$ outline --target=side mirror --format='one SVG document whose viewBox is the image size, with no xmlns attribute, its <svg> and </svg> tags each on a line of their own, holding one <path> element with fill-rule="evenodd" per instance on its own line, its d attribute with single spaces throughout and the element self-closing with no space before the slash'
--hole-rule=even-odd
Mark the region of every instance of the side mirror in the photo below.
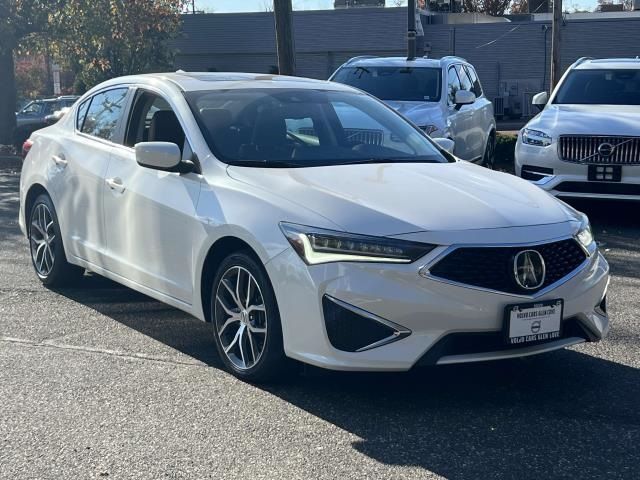
<svg viewBox="0 0 640 480">
<path fill-rule="evenodd" d="M 549 98 L 549 94 L 545 91 L 546 92 L 541 92 L 537 94 L 532 97 L 532 105 L 535 106 L 540 110 L 542 110 L 548 102 Z"/>
<path fill-rule="evenodd" d="M 452 154 L 454 153 L 455 143 L 453 140 L 446 138 L 433 138 L 433 140 L 436 144 L 449 153 Z"/>
<path fill-rule="evenodd" d="M 460 109 L 462 106 L 472 104 L 476 101 L 476 95 L 472 92 L 465 90 L 458 90 L 455 94 L 454 100 L 456 109 Z"/>
<path fill-rule="evenodd" d="M 142 166 L 148 168 L 166 171 L 176 171 L 181 162 L 181 153 L 179 148 L 175 143 L 165 142 L 142 142 L 135 145 L 135 154 L 137 163 Z"/>
</svg>

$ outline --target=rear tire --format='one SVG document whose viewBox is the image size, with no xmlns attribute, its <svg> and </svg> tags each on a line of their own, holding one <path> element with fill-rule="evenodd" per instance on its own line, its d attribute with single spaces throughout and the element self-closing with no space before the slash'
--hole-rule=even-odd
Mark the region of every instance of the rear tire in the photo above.
<svg viewBox="0 0 640 480">
<path fill-rule="evenodd" d="M 44 193 L 37 197 L 32 205 L 27 226 L 32 263 L 35 271 L 42 283 L 48 287 L 59 287 L 71 285 L 82 277 L 84 269 L 68 263 L 66 258 L 59 224 L 53 203 L 48 195 Z"/>
<path fill-rule="evenodd" d="M 281 323 L 275 295 L 268 277 L 261 263 L 248 252 L 241 251 L 233 253 L 223 260 L 217 270 L 212 285 L 210 309 L 215 341 L 218 352 L 227 370 L 240 379 L 251 382 L 264 382 L 288 378 L 292 361 L 287 358 L 284 353 Z"/>
</svg>

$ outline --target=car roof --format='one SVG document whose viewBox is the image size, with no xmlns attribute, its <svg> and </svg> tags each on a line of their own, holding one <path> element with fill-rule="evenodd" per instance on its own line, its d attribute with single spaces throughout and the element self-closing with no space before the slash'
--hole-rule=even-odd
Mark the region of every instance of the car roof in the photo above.
<svg viewBox="0 0 640 480">
<path fill-rule="evenodd" d="M 373 57 L 365 56 L 363 57 L 355 57 L 346 62 L 342 67 L 353 67 L 362 66 L 366 67 L 385 66 L 406 67 L 439 68 L 451 63 L 468 63 L 463 58 L 451 56 L 446 56 L 439 59 L 422 57 L 418 57 L 410 61 L 405 57 Z"/>
<path fill-rule="evenodd" d="M 236 89 L 279 88 L 302 89 L 312 89 L 352 91 L 350 87 L 322 80 L 317 80 L 299 77 L 285 76 L 266 74 L 244 73 L 202 72 L 185 72 L 180 71 L 169 73 L 159 73 L 120 77 L 101 84 L 100 88 L 121 84 L 136 84 L 171 83 L 183 91 L 196 91 Z"/>
<path fill-rule="evenodd" d="M 599 59 L 585 59 L 578 64 L 575 68 L 580 70 L 599 69 L 640 69 L 640 58 L 621 58 Z"/>
</svg>

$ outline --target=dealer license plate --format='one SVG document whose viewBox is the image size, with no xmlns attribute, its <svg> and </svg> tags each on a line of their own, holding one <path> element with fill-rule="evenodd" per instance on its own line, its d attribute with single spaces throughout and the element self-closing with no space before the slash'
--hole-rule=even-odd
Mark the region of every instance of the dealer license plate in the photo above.
<svg viewBox="0 0 640 480">
<path fill-rule="evenodd" d="M 524 344 L 541 341 L 551 340 L 559 338 L 561 334 L 561 328 L 563 309 L 563 300 L 558 299 L 550 301 L 511 305 L 507 306 L 505 310 L 505 330 L 507 342 L 512 345 Z"/>
</svg>

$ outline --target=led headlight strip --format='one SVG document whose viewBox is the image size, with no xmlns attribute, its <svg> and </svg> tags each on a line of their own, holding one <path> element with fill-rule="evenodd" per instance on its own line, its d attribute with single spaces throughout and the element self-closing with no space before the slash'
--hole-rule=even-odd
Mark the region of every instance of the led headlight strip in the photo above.
<svg viewBox="0 0 640 480">
<path fill-rule="evenodd" d="M 307 264 L 311 265 L 334 262 L 372 262 L 395 263 L 410 263 L 422 257 L 435 248 L 435 245 L 383 237 L 376 237 L 322 229 L 282 222 L 280 228 L 294 249 Z"/>
</svg>

